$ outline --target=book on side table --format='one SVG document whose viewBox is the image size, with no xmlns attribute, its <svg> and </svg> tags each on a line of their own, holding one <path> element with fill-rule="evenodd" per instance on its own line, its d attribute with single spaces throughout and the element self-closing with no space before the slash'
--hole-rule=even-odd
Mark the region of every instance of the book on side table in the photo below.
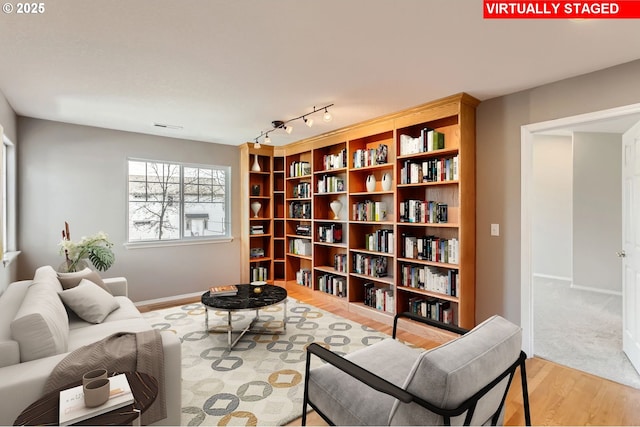
<svg viewBox="0 0 640 427">
<path fill-rule="evenodd" d="M 215 296 L 231 296 L 236 295 L 238 291 L 236 286 L 234 285 L 225 285 L 221 286 L 215 287 L 210 287 L 210 295 Z"/>
<path fill-rule="evenodd" d="M 100 406 L 89 408 L 85 406 L 84 401 L 83 386 L 81 385 L 60 391 L 59 418 L 59 424 L 62 426 L 70 425 L 130 404 L 134 402 L 134 398 L 129 383 L 125 374 L 119 374 L 109 378 L 110 382 L 110 395 L 109 400 Z"/>
</svg>

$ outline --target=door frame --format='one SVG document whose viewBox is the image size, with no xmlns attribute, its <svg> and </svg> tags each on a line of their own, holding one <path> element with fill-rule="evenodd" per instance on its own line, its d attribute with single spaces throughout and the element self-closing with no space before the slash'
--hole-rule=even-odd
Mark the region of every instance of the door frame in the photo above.
<svg viewBox="0 0 640 427">
<path fill-rule="evenodd" d="M 559 129 L 597 121 L 601 121 L 631 114 L 640 114 L 640 103 L 551 120 L 521 126 L 521 291 L 521 325 L 523 332 L 523 350 L 532 358 L 534 351 L 533 312 L 532 267 L 532 221 L 530 210 L 533 204 L 532 197 L 533 151 L 534 133 Z"/>
</svg>

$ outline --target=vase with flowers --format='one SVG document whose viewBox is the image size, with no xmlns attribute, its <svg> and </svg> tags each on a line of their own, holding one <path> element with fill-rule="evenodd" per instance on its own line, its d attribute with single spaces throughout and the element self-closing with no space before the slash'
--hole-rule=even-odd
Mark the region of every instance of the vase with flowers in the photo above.
<svg viewBox="0 0 640 427">
<path fill-rule="evenodd" d="M 59 271 L 64 272 L 74 272 L 79 271 L 87 267 L 87 259 L 91 262 L 98 271 L 105 271 L 111 267 L 115 260 L 115 256 L 112 249 L 113 243 L 109 241 L 107 234 L 101 231 L 89 237 L 83 237 L 78 241 L 75 242 L 70 239 L 68 223 L 65 223 L 65 229 L 62 233 L 64 237 L 60 243 L 60 254 L 65 256 L 65 262 L 59 267 Z"/>
</svg>

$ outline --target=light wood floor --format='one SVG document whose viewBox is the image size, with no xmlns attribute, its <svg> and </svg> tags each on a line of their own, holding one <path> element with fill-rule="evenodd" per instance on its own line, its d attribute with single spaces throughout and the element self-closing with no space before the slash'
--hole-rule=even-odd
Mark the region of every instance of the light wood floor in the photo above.
<svg viewBox="0 0 640 427">
<path fill-rule="evenodd" d="M 534 357 L 526 362 L 532 425 L 602 425 L 623 426 L 640 425 L 640 390 L 636 389 Z M 295 288 L 288 288 L 288 293 L 292 297 L 384 332 L 392 333 L 389 326 L 350 312 L 328 301 L 318 302 L 309 299 L 306 292 L 296 292 Z M 515 378 L 507 399 L 505 414 L 505 425 L 524 425 L 520 377 L 519 372 Z M 424 348 L 431 348 L 439 344 L 417 335 L 399 331 L 398 338 Z M 307 424 L 321 426 L 328 425 L 313 412 L 307 419 Z M 162 308 L 158 305 L 151 307 L 139 307 L 141 311 Z M 287 425 L 295 426 L 301 424 L 299 419 Z M 178 304 L 190 302 L 185 300 Z"/>
</svg>

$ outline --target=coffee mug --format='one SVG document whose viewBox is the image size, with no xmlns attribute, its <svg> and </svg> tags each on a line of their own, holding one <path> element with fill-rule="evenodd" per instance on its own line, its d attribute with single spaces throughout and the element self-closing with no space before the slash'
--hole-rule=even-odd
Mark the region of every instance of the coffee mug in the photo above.
<svg viewBox="0 0 640 427">
<path fill-rule="evenodd" d="M 99 379 L 105 379 L 108 377 L 107 370 L 105 369 L 97 369 L 88 372 L 84 374 L 82 378 L 82 383 L 84 387 L 88 382 Z"/>
<path fill-rule="evenodd" d="M 83 386 L 84 399 L 86 407 L 94 407 L 99 406 L 103 404 L 108 401 L 110 394 L 110 380 L 106 378 L 103 378 L 90 381 Z"/>
</svg>

